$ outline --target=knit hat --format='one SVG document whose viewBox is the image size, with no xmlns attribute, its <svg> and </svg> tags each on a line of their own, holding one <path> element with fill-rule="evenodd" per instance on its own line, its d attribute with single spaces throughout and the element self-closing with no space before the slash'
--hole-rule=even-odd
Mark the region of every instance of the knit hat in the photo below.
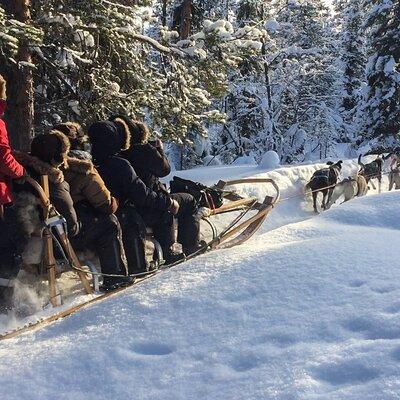
<svg viewBox="0 0 400 400">
<path fill-rule="evenodd" d="M 66 123 L 61 123 L 53 127 L 53 129 L 61 132 L 65 134 L 68 138 L 70 142 L 71 146 L 71 150 L 84 150 L 84 144 L 88 142 L 89 138 L 88 137 L 83 130 L 80 124 L 75 122 L 64 122 Z"/>
<path fill-rule="evenodd" d="M 69 151 L 70 145 L 67 137 L 60 131 L 53 130 L 49 133 L 43 134 L 35 137 L 32 141 L 31 146 L 31 155 L 36 157 L 42 161 L 50 164 L 57 167 L 63 164 L 65 165 L 67 161 L 67 155 Z"/>
</svg>

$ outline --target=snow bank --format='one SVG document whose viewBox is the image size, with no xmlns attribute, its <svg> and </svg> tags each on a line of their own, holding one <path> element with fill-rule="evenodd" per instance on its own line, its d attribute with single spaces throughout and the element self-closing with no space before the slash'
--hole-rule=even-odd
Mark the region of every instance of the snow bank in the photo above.
<svg viewBox="0 0 400 400">
<path fill-rule="evenodd" d="M 191 399 L 355 399 L 397 399 L 400 388 L 398 366 L 400 359 L 400 270 L 397 264 L 400 254 L 399 191 L 359 198 L 312 218 L 311 205 L 300 197 L 294 197 L 278 205 L 258 236 L 242 246 L 202 256 L 178 268 L 163 273 L 108 300 L 92 306 L 43 330 L 0 343 L 0 381 L 3 397 L 8 399 L 99 399 L 122 398 L 182 400 Z M 286 168 L 258 173 L 258 177 L 272 177 L 278 181 L 284 199 L 301 192 L 303 184 L 321 164 Z M 252 174 L 250 165 L 228 169 L 224 167 L 204 168 L 181 174 L 196 180 L 208 176 L 209 180 L 237 173 L 241 175 Z M 267 186 L 245 185 L 239 189 L 246 194 L 266 195 Z M 342 177 L 352 173 L 357 169 L 355 161 L 345 161 Z"/>
</svg>

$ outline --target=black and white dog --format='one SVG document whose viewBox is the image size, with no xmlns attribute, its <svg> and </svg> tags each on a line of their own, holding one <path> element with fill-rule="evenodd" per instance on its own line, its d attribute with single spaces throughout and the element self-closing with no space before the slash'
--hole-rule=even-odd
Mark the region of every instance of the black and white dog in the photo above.
<svg viewBox="0 0 400 400">
<path fill-rule="evenodd" d="M 323 197 L 321 205 L 322 209 L 326 210 L 326 205 L 329 201 L 332 195 L 335 186 L 338 180 L 342 166 L 342 159 L 336 163 L 329 162 L 327 163 L 329 167 L 318 170 L 314 173 L 309 182 L 305 185 L 305 190 L 311 189 L 312 193 L 314 213 L 318 213 L 317 204 L 317 194 L 322 191 Z"/>
<path fill-rule="evenodd" d="M 372 180 L 372 179 L 377 179 L 378 181 L 379 194 L 381 191 L 382 176 L 383 166 L 384 160 L 388 159 L 391 155 L 390 153 L 386 156 L 378 155 L 375 160 L 367 164 L 363 164 L 361 160 L 362 156 L 363 155 L 359 155 L 358 159 L 358 163 L 361 167 L 360 175 L 363 175 L 367 183 L 367 186 L 370 182 L 374 190 L 376 188 Z"/>
</svg>

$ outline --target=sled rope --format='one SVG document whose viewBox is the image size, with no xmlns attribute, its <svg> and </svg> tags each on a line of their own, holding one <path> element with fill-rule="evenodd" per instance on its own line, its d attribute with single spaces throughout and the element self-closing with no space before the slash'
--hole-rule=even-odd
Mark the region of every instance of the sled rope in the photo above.
<svg viewBox="0 0 400 400">
<path fill-rule="evenodd" d="M 293 199 L 299 197 L 303 197 L 309 193 L 311 194 L 315 192 L 318 192 L 324 190 L 329 189 L 338 185 L 341 182 L 337 182 L 337 183 L 327 186 L 321 188 L 316 190 L 308 190 L 304 193 L 300 193 L 290 196 L 278 200 L 277 204 Z M 375 176 L 375 174 L 371 174 L 367 175 L 362 175 L 366 178 L 371 178 Z M 388 175 L 392 172 L 382 172 L 381 176 Z"/>
</svg>

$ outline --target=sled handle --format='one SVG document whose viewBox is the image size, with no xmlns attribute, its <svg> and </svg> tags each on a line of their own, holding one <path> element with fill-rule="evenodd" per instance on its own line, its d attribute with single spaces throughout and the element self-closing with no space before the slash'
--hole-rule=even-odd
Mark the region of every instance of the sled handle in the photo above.
<svg viewBox="0 0 400 400">
<path fill-rule="evenodd" d="M 49 208 L 51 204 L 49 198 L 42 187 L 37 181 L 30 177 L 26 177 L 26 181 L 35 189 L 39 196 L 42 203 L 44 207 Z"/>
<path fill-rule="evenodd" d="M 264 201 L 264 203 L 270 203 L 274 204 L 279 201 L 280 195 L 280 191 L 279 187 L 273 179 L 265 178 L 242 178 L 244 179 L 239 179 L 227 181 L 220 180 L 215 186 L 217 188 L 222 190 L 223 189 L 227 186 L 250 183 L 267 183 L 271 184 L 274 188 L 276 192 L 275 196 L 273 197 L 272 201 Z"/>
</svg>

